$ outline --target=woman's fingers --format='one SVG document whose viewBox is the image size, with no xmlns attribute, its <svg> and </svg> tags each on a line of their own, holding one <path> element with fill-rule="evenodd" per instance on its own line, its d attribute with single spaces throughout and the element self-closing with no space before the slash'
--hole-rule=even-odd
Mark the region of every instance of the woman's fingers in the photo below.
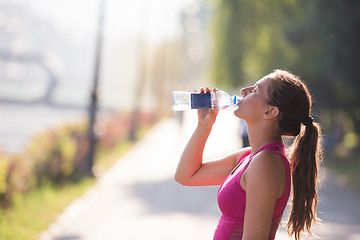
<svg viewBox="0 0 360 240">
<path fill-rule="evenodd" d="M 200 90 L 201 93 L 208 93 L 213 91 L 216 92 L 217 90 L 215 87 L 213 90 L 208 87 L 203 88 L 205 87 L 201 87 Z"/>
</svg>

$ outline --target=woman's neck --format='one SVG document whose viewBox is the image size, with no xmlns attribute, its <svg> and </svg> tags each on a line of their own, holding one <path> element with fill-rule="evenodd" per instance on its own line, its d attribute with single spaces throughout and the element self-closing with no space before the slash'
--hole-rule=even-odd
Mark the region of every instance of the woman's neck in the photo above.
<svg viewBox="0 0 360 240">
<path fill-rule="evenodd" d="M 269 125 L 271 123 L 265 122 L 261 122 L 259 123 L 248 123 L 248 136 L 251 149 L 251 154 L 255 153 L 256 152 L 265 145 L 269 143 L 274 142 L 282 143 L 282 139 L 281 136 L 275 136 L 274 134 L 273 127 Z"/>
</svg>

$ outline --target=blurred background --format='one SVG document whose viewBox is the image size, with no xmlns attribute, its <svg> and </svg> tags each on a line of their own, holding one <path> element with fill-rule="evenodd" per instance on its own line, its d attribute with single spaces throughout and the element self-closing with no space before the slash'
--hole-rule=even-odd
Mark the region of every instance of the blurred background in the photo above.
<svg viewBox="0 0 360 240">
<path fill-rule="evenodd" d="M 164 119 L 175 117 L 180 120 L 182 115 L 173 113 L 171 106 L 172 90 L 192 91 L 203 86 L 216 87 L 237 95 L 240 88 L 253 83 L 274 69 L 286 69 L 301 77 L 309 86 L 314 99 L 314 119 L 323 125 L 326 154 L 325 166 L 335 172 L 344 186 L 350 186 L 358 191 L 360 187 L 360 93 L 360 67 L 360 1 L 336 1 L 284 0 L 266 1 L 230 0 L 226 1 L 212 0 L 134 0 L 130 1 L 106 0 L 0 0 L 0 228 L 0 233 L 8 239 L 20 239 L 17 230 L 21 226 L 25 235 L 35 237 L 51 223 L 65 206 L 78 197 L 123 154 L 148 132 L 150 128 Z M 28 226 L 25 212 L 19 220 L 19 209 L 38 209 L 34 202 L 45 201 L 54 202 L 62 193 L 68 198 L 56 206 L 55 212 L 43 218 L 43 222 Z"/>
<path fill-rule="evenodd" d="M 90 104 L 90 96 L 94 87 L 94 78 L 98 78 L 97 92 L 99 111 L 104 112 L 124 111 L 130 112 L 135 108 L 145 112 L 155 112 L 160 115 L 169 110 L 172 89 L 191 82 L 201 71 L 205 58 L 207 36 L 205 30 L 208 23 L 206 9 L 198 4 L 191 5 L 191 1 L 176 1 L 169 3 L 165 1 L 95 1 L 84 1 L 78 0 L 69 2 L 57 1 L 1 1 L 1 13 L 0 17 L 1 31 L 1 50 L 0 55 L 1 79 L 0 100 L 3 108 L 0 145 L 5 151 L 20 151 L 28 141 L 31 134 L 38 129 L 51 126 L 59 122 L 87 117 L 87 110 Z M 100 71 L 95 73 L 96 61 L 100 61 Z M 99 33 L 99 20 L 103 18 L 102 28 Z M 102 40 L 98 55 L 99 34 Z M 16 118 L 24 124 L 15 123 Z M 35 117 L 42 114 L 41 120 Z M 166 102 L 166 106 L 158 107 Z M 29 114 L 26 108 L 34 114 Z"/>
</svg>

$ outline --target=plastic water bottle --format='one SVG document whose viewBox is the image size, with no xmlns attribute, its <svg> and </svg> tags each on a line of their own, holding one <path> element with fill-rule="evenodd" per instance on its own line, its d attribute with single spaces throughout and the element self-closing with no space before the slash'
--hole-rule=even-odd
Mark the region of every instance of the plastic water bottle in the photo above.
<svg viewBox="0 0 360 240">
<path fill-rule="evenodd" d="M 227 93 L 223 91 L 219 91 L 206 93 L 191 92 L 181 91 L 173 91 L 173 111 L 182 111 L 190 109 L 206 109 L 215 108 L 220 110 L 224 109 L 233 104 L 237 104 L 240 99 L 237 95 L 231 96 Z"/>
</svg>

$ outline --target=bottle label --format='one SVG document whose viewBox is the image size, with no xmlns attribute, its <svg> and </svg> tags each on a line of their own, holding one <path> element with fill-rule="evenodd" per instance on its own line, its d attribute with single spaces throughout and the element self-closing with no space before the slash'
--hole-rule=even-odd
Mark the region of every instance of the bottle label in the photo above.
<svg viewBox="0 0 360 240">
<path fill-rule="evenodd" d="M 194 109 L 210 109 L 212 104 L 211 103 L 211 93 L 191 93 L 191 108 Z"/>
</svg>

